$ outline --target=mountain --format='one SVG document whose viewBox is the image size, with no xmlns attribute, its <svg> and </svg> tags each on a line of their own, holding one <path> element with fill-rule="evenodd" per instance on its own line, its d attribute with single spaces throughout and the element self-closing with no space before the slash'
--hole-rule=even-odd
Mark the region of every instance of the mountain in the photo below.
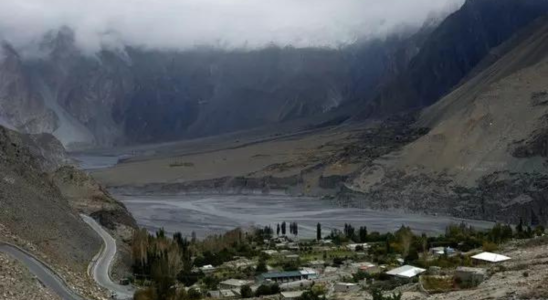
<svg viewBox="0 0 548 300">
<path fill-rule="evenodd" d="M 346 186 L 358 195 L 351 201 L 356 205 L 379 207 L 395 207 L 453 215 L 462 217 L 504 221 L 517 223 L 521 219 L 530 224 L 548 223 L 547 173 L 548 101 L 547 79 L 548 69 L 548 17 L 536 21 L 493 51 L 473 76 L 435 104 L 424 110 L 414 126 L 430 128 L 427 134 L 403 147 L 401 151 L 379 158 L 371 165 L 363 169 Z M 493 60 L 496 55 L 501 58 Z"/>
<path fill-rule="evenodd" d="M 31 247 L 37 251 L 46 255 L 51 263 L 62 268 L 67 268 L 73 272 L 86 273 L 85 267 L 101 247 L 102 242 L 95 232 L 81 220 L 77 212 L 62 195 L 57 187 L 51 182 L 35 157 L 33 157 L 17 133 L 0 127 L 0 201 L 2 209 L 0 211 L 0 239 L 9 241 L 24 245 L 31 242 Z"/>
<path fill-rule="evenodd" d="M 84 213 L 93 216 L 119 240 L 119 253 L 116 267 L 117 275 L 129 269 L 129 247 L 124 243 L 129 241 L 136 226 L 135 221 L 124 206 L 113 198 L 87 174 L 68 165 L 69 160 L 61 143 L 52 136 L 47 134 L 32 135 L 18 133 L 0 126 L 0 212 L 0 241 L 9 242 L 22 247 L 36 255 L 52 266 L 72 285 L 81 289 L 84 294 L 97 293 L 91 280 L 87 275 L 87 266 L 101 248 L 102 240 L 81 218 L 79 214 Z"/>
<path fill-rule="evenodd" d="M 379 89 L 377 93 L 358 116 L 362 119 L 374 116 L 384 116 L 411 109 L 419 109 L 431 105 L 450 92 L 496 47 L 503 43 L 514 34 L 548 12 L 548 1 L 544 0 L 468 0 L 460 9 L 449 16 L 430 34 L 419 52 L 410 62 L 406 69 Z"/>
<path fill-rule="evenodd" d="M 0 123 L 27 133 L 51 133 L 67 147 L 73 149 L 160 142 L 207 136 L 271 125 L 331 112 L 345 103 L 368 97 L 380 83 L 400 72 L 419 50 L 427 35 L 435 27 L 437 19 L 433 19 L 417 32 L 411 30 L 394 34 L 386 38 L 363 41 L 340 49 L 276 47 L 272 46 L 255 50 L 225 50 L 210 48 L 197 48 L 184 51 L 150 50 L 132 47 L 116 50 L 105 49 L 96 54 L 88 54 L 75 47 L 73 30 L 62 28 L 45 36 L 40 45 L 40 54 L 35 57 L 23 57 L 6 42 L 3 47 L 4 58 L 0 65 Z"/>
</svg>

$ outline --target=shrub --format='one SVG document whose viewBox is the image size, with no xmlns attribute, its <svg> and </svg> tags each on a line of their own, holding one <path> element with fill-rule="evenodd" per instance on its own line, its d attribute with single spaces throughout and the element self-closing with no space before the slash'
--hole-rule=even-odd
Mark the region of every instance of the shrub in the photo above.
<svg viewBox="0 0 548 300">
<path fill-rule="evenodd" d="M 253 293 L 251 288 L 247 285 L 245 285 L 241 287 L 240 292 L 242 298 L 249 298 L 253 297 Z"/>
<path fill-rule="evenodd" d="M 493 252 L 497 250 L 498 248 L 498 247 L 495 243 L 489 242 L 484 242 L 482 247 L 483 251 L 489 252 Z"/>
<path fill-rule="evenodd" d="M 391 295 L 384 296 L 380 290 L 376 289 L 374 289 L 371 294 L 372 294 L 373 300 L 401 300 L 402 296 L 402 293 L 400 292 L 391 294 Z"/>
</svg>

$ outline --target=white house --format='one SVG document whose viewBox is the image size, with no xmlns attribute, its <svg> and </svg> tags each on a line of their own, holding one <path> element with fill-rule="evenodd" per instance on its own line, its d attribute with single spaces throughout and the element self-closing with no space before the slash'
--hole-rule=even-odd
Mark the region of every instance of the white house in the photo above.
<svg viewBox="0 0 548 300">
<path fill-rule="evenodd" d="M 274 250 L 263 250 L 262 252 L 270 256 L 273 256 L 278 254 L 278 251 Z"/>
<path fill-rule="evenodd" d="M 207 293 L 209 297 L 217 299 L 233 299 L 237 298 L 237 295 L 231 290 L 217 290 L 215 291 L 211 291 Z"/>
<path fill-rule="evenodd" d="M 482 253 L 472 256 L 472 259 L 489 262 L 494 263 L 496 263 L 506 261 L 511 259 L 511 258 L 506 256 L 494 253 L 486 252 L 482 252 Z"/>
<path fill-rule="evenodd" d="M 337 282 L 334 287 L 335 292 L 343 293 L 346 292 L 351 292 L 359 290 L 360 288 L 357 284 L 351 283 Z"/>
<path fill-rule="evenodd" d="M 212 273 L 217 269 L 211 265 L 205 265 L 199 268 L 204 274 L 208 274 Z"/>
<path fill-rule="evenodd" d="M 370 246 L 366 243 L 357 243 L 353 244 L 349 244 L 345 247 L 349 250 L 352 251 L 356 251 L 357 248 L 362 248 L 362 250 L 370 248 Z"/>
<path fill-rule="evenodd" d="M 234 279 L 229 279 L 219 283 L 219 288 L 222 289 L 240 289 L 242 286 L 249 285 L 253 284 L 253 282 L 244 280 Z"/>
<path fill-rule="evenodd" d="M 412 278 L 426 271 L 425 269 L 420 268 L 408 265 L 407 265 L 388 271 L 387 274 L 393 276 L 401 278 Z"/>
<path fill-rule="evenodd" d="M 286 292 L 282 292 L 281 295 L 281 299 L 284 300 L 295 300 L 302 296 L 302 294 L 305 292 L 303 291 L 290 291 Z"/>
</svg>

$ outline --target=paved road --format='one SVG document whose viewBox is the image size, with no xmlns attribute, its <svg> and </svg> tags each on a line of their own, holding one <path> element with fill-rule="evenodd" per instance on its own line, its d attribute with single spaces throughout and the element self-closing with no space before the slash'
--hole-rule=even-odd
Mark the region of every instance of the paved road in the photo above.
<svg viewBox="0 0 548 300">
<path fill-rule="evenodd" d="M 114 261 L 117 249 L 116 244 L 116 240 L 98 224 L 95 220 L 90 217 L 85 215 L 81 215 L 82 219 L 100 235 L 104 242 L 104 246 L 99 254 L 92 263 L 91 270 L 94 280 L 101 286 L 109 290 L 115 295 L 117 299 L 133 299 L 134 290 L 129 286 L 123 286 L 113 282 L 110 277 L 110 270 Z"/>
<path fill-rule="evenodd" d="M 39 281 L 49 288 L 55 293 L 65 300 L 85 300 L 72 291 L 60 277 L 55 274 L 47 265 L 35 258 L 22 249 L 6 244 L 0 243 L 0 251 L 13 257 L 25 265 L 29 270 L 33 274 L 37 277 Z"/>
</svg>

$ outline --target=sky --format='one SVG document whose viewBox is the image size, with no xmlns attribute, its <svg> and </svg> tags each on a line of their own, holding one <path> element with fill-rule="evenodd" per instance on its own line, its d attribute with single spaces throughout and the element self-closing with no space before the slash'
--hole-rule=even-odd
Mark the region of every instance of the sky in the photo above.
<svg viewBox="0 0 548 300">
<path fill-rule="evenodd" d="M 338 47 L 360 39 L 382 37 L 389 33 L 406 28 L 416 28 L 434 14 L 455 11 L 465 0 L 0 0 L 0 38 L 5 39 L 18 48 L 29 47 L 38 43 L 45 33 L 66 26 L 74 30 L 77 44 L 81 48 L 92 52 L 104 47 L 114 47 L 128 45 L 159 49 L 183 49 L 199 46 L 215 46 L 229 48 L 256 48 L 271 44 L 282 46 L 291 45 L 297 47 L 319 46 L 324 47 Z"/>
</svg>

